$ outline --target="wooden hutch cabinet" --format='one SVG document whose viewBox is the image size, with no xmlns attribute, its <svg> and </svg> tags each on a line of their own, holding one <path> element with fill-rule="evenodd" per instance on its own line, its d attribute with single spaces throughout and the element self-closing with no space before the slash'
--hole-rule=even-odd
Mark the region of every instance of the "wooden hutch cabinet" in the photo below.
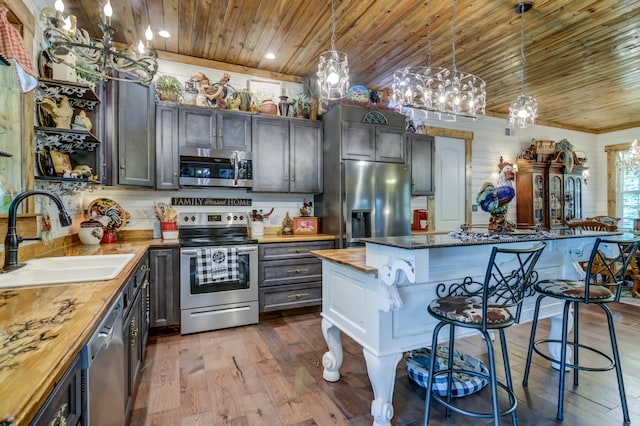
<svg viewBox="0 0 640 426">
<path fill-rule="evenodd" d="M 517 227 L 532 227 L 538 225 L 545 229 L 564 227 L 569 219 L 582 218 L 582 174 L 584 167 L 575 164 L 570 172 L 566 172 L 566 167 L 560 162 L 553 161 L 545 162 L 538 162 L 519 158 L 517 162 L 516 193 Z"/>
</svg>

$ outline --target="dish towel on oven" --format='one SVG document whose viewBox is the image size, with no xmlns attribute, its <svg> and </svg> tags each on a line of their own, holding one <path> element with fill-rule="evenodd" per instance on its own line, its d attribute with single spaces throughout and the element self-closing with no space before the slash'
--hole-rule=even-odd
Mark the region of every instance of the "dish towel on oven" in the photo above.
<svg viewBox="0 0 640 426">
<path fill-rule="evenodd" d="M 238 281 L 238 257 L 236 248 L 218 247 L 212 248 L 201 248 L 197 250 L 196 271 L 196 284 L 201 285 L 219 282 L 234 281 Z"/>
</svg>

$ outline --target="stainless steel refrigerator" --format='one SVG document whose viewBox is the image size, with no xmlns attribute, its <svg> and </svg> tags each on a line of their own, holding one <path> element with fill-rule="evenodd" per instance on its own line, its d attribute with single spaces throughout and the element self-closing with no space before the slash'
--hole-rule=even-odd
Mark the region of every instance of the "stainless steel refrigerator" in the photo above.
<svg viewBox="0 0 640 426">
<path fill-rule="evenodd" d="M 410 168 L 407 164 L 374 162 L 352 160 L 342 160 L 340 174 L 333 177 L 335 182 L 329 183 L 333 178 L 325 176 L 324 194 L 316 198 L 316 212 L 321 218 L 321 232 L 336 235 L 338 247 L 348 247 L 361 244 L 360 239 L 366 237 L 407 236 L 411 233 L 411 219 Z"/>
</svg>

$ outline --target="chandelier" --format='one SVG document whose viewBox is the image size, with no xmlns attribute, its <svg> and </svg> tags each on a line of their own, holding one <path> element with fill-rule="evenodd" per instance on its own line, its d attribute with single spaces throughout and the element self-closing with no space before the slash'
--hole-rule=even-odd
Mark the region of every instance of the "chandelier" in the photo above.
<svg viewBox="0 0 640 426">
<path fill-rule="evenodd" d="M 438 119 L 449 121 L 475 120 L 484 116 L 486 103 L 485 82 L 477 76 L 458 70 L 456 66 L 455 37 L 455 19 L 456 11 L 455 0 L 452 0 L 452 68 L 431 67 L 431 13 L 427 19 L 428 35 L 427 67 L 405 67 L 394 72 L 392 88 L 394 100 L 401 106 L 423 110 Z M 430 1 L 426 5 L 430 7 Z"/>
<path fill-rule="evenodd" d="M 537 101 L 535 96 L 529 96 L 525 95 L 524 87 L 525 81 L 525 56 L 524 49 L 525 13 L 532 8 L 532 3 L 522 2 L 515 7 L 515 12 L 521 16 L 521 56 L 522 60 L 521 71 L 521 94 L 515 100 L 511 102 L 509 113 L 509 122 L 512 127 L 524 128 L 535 123 L 537 112 Z"/>
<path fill-rule="evenodd" d="M 149 26 L 145 32 L 146 45 L 140 40 L 137 47 L 132 47 L 122 50 L 117 50 L 113 43 L 113 35 L 116 31 L 111 25 L 111 18 L 113 11 L 109 0 L 104 7 L 104 21 L 97 25 L 103 34 L 101 39 L 90 39 L 87 30 L 76 28 L 76 18 L 72 15 L 63 18 L 64 5 L 62 0 L 55 0 L 55 10 L 46 7 L 41 13 L 40 20 L 45 26 L 43 34 L 48 55 L 55 63 L 62 63 L 78 70 L 95 76 L 103 80 L 110 79 L 129 82 L 138 82 L 146 85 L 151 82 L 158 68 L 156 51 L 149 45 L 154 35 Z M 128 78 L 120 78 L 118 73 L 126 73 Z M 82 62 L 85 66 L 81 67 Z"/>
<path fill-rule="evenodd" d="M 317 73 L 320 97 L 330 100 L 336 100 L 342 98 L 346 95 L 349 85 L 349 75 L 348 58 L 346 53 L 341 51 L 337 51 L 335 47 L 335 16 L 334 1 L 332 0 L 331 7 L 331 24 L 332 28 L 331 41 L 331 50 L 321 53 L 319 60 Z"/>
<path fill-rule="evenodd" d="M 618 168 L 626 173 L 633 174 L 640 174 L 640 153 L 637 146 L 637 139 L 634 139 L 629 151 L 619 152 L 616 162 Z"/>
</svg>

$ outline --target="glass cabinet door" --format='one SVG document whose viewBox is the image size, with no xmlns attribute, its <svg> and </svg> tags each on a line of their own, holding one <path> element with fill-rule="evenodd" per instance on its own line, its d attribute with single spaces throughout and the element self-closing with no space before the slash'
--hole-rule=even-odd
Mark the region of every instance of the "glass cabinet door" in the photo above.
<svg viewBox="0 0 640 426">
<path fill-rule="evenodd" d="M 544 201 L 545 191 L 544 178 L 542 174 L 534 174 L 533 181 L 533 189 L 534 187 L 533 196 L 533 212 L 534 224 L 544 224 L 545 220 L 544 213 Z"/>
<path fill-rule="evenodd" d="M 570 220 L 576 217 L 575 206 L 575 178 L 571 176 L 566 176 L 565 180 L 564 197 L 564 221 Z"/>
<path fill-rule="evenodd" d="M 561 175 L 550 175 L 549 184 L 549 219 L 551 227 L 563 225 L 563 184 Z"/>
<path fill-rule="evenodd" d="M 581 206 L 581 179 L 577 176 L 566 176 L 565 179 L 564 197 L 565 203 L 565 212 L 564 210 L 565 221 L 582 217 Z"/>
</svg>

